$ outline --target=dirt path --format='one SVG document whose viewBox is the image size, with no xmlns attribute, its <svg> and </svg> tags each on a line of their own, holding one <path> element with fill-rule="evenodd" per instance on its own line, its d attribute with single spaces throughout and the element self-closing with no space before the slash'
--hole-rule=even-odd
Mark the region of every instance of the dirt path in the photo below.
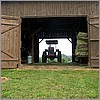
<svg viewBox="0 0 100 100">
<path fill-rule="evenodd" d="M 99 68 L 91 68 L 78 66 L 71 66 L 63 65 L 59 66 L 55 65 L 39 65 L 41 66 L 37 65 L 32 65 L 34 66 L 29 65 L 26 65 L 19 67 L 18 70 L 21 69 L 26 69 L 39 70 L 99 70 Z"/>
</svg>

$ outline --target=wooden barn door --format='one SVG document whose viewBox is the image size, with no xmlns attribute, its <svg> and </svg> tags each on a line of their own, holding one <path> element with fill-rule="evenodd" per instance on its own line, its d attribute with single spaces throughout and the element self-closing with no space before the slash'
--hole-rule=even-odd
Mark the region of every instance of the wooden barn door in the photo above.
<svg viewBox="0 0 100 100">
<path fill-rule="evenodd" d="M 89 35 L 89 65 L 92 67 L 99 67 L 99 17 L 97 16 L 93 16 L 95 17 L 89 17 L 88 21 L 88 25 L 89 31 L 88 29 Z"/>
<path fill-rule="evenodd" d="M 20 46 L 21 48 L 20 44 L 21 32 L 20 34 L 21 30 L 21 21 L 19 17 L 2 15 L 1 18 L 1 68 L 14 68 L 18 67 L 18 66 L 20 63 Z"/>
</svg>

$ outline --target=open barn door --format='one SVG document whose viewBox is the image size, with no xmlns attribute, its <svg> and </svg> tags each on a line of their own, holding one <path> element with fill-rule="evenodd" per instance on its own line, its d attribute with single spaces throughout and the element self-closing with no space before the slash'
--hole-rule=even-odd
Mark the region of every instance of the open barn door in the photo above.
<svg viewBox="0 0 100 100">
<path fill-rule="evenodd" d="M 17 65 L 19 65 L 21 61 L 20 60 L 20 54 L 21 42 L 21 38 L 20 40 L 21 36 L 21 32 L 20 34 L 21 30 L 21 21 L 19 17 L 14 16 L 2 15 L 1 18 L 1 68 L 15 68 L 19 66 Z"/>
<path fill-rule="evenodd" d="M 89 65 L 92 67 L 99 67 L 99 16 L 91 16 L 93 17 L 89 17 L 88 20 L 88 25 L 89 29 L 88 27 L 89 31 L 88 29 L 89 35 Z"/>
</svg>

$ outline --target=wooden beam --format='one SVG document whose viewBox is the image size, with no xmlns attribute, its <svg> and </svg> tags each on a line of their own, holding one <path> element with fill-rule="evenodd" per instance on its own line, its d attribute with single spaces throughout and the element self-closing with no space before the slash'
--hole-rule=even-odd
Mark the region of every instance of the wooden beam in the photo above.
<svg viewBox="0 0 100 100">
<path fill-rule="evenodd" d="M 40 43 L 44 40 L 42 38 L 42 40 L 38 43 Z"/>
<path fill-rule="evenodd" d="M 70 41 L 68 37 L 67 39 L 72 43 L 71 39 Z"/>
<path fill-rule="evenodd" d="M 93 25 L 98 25 L 99 27 L 99 22 L 91 22 L 90 25 L 92 24 Z"/>
<path fill-rule="evenodd" d="M 32 37 L 32 63 L 34 63 L 34 37 Z"/>
<path fill-rule="evenodd" d="M 34 33 L 33 31 L 32 37 L 43 28 L 42 27 L 38 28 Z"/>
<path fill-rule="evenodd" d="M 17 24 L 21 23 L 20 19 L 16 20 L 9 19 L 11 20 L 7 19 L 1 19 L 1 24 L 4 25 L 2 24 L 7 25 L 19 25 Z"/>
<path fill-rule="evenodd" d="M 7 59 L 3 58 L 5 59 L 1 59 L 1 61 L 18 61 L 20 59 Z"/>
<path fill-rule="evenodd" d="M 12 55 L 12 54 L 5 50 L 1 50 L 1 52 L 7 55 L 12 58 L 17 58 Z"/>
<path fill-rule="evenodd" d="M 3 34 L 19 26 L 20 24 L 17 25 L 17 26 L 10 28 L 9 28 L 4 31 L 0 33 Z"/>
<path fill-rule="evenodd" d="M 17 20 L 21 17 L 15 16 L 13 16 L 1 15 L 1 19 L 7 19 L 11 20 L 9 19 L 13 20 Z"/>
<path fill-rule="evenodd" d="M 87 16 L 91 19 L 95 19 L 100 17 L 98 15 L 92 16 L 94 15 L 89 15 L 91 16 Z"/>
<path fill-rule="evenodd" d="M 99 41 L 99 37 L 98 39 L 90 39 L 90 41 Z"/>
<path fill-rule="evenodd" d="M 99 60 L 99 57 L 91 57 L 91 60 Z"/>
<path fill-rule="evenodd" d="M 20 24 L 10 23 L 5 23 L 1 22 L 1 25 L 4 25 L 15 26 Z"/>
</svg>

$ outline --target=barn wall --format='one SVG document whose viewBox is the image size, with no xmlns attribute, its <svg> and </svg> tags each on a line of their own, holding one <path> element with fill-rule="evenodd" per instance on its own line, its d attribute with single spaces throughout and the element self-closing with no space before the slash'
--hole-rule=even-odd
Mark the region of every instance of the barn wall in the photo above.
<svg viewBox="0 0 100 100">
<path fill-rule="evenodd" d="M 23 1 L 19 1 L 21 2 L 15 1 L 17 2 L 13 1 L 9 1 L 9 2 L 2 1 L 1 4 L 1 14 L 4 15 L 8 15 L 24 17 L 33 16 L 38 17 L 36 16 L 40 17 L 44 16 L 45 17 L 52 16 L 50 17 L 55 16 L 69 16 L 73 15 L 78 16 L 80 15 L 81 16 L 85 15 L 93 17 L 95 16 L 99 16 L 99 1 L 62 1 L 58 2 L 52 1 L 47 1 L 49 2 L 44 1 L 38 2 L 39 1 L 35 2 L 31 1 L 30 2 L 26 1 L 27 2 Z M 99 63 L 99 58 L 97 58 L 99 51 L 99 40 L 97 39 L 99 34 L 98 28 L 96 31 L 94 28 L 92 30 L 90 24 L 88 26 L 88 32 L 90 33 L 89 38 L 89 62 L 91 66 L 95 64 Z M 96 39 L 96 41 L 94 40 L 96 42 L 92 42 L 91 39 Z M 97 47 L 95 51 L 95 46 Z M 94 33 L 96 34 L 98 35 L 94 35 Z M 93 58 L 96 57 L 95 59 Z"/>
<path fill-rule="evenodd" d="M 97 1 L 72 1 L 74 2 L 69 1 L 65 2 L 67 1 L 59 2 L 50 1 L 48 2 L 44 1 L 38 2 L 34 2 L 30 1 L 30 2 L 25 1 L 27 2 L 20 1 L 22 2 L 17 2 L 12 1 L 8 2 L 1 2 L 1 10 L 2 14 L 7 15 L 15 15 L 23 17 L 24 16 L 59 16 L 63 15 L 61 16 L 66 15 L 98 15 L 99 13 L 99 2 Z"/>
</svg>

